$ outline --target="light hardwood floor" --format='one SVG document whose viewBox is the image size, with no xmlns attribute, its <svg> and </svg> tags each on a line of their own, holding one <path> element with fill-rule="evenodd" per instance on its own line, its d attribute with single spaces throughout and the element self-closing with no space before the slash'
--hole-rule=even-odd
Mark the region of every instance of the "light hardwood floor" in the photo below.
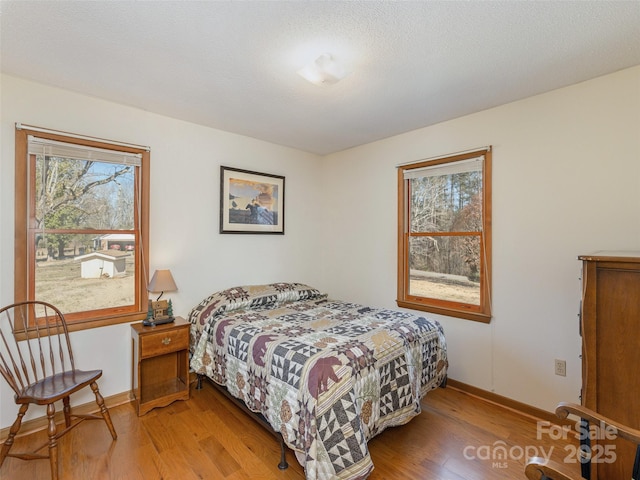
<svg viewBox="0 0 640 480">
<path fill-rule="evenodd" d="M 290 468 L 282 472 L 277 468 L 280 452 L 276 439 L 248 417 L 205 381 L 202 391 L 191 388 L 191 398 L 187 401 L 178 401 L 165 408 L 154 409 L 143 417 L 137 417 L 131 403 L 109 409 L 119 438 L 113 443 L 104 422 L 85 422 L 59 441 L 61 479 L 136 479 L 153 480 L 226 479 L 304 479 L 303 471 L 291 451 L 286 452 Z M 555 441 L 546 433 L 538 434 L 536 420 L 448 387 L 430 392 L 423 401 L 423 412 L 406 425 L 389 429 L 368 443 L 375 468 L 369 480 L 398 479 L 469 480 L 474 479 L 524 479 L 524 449 L 533 454 L 543 448 L 545 453 L 553 446 L 553 459 L 562 462 L 568 452 L 563 441 Z M 49 479 L 49 460 L 25 461 L 9 457 L 0 470 L 0 479 Z M 22 450 L 46 442 L 46 432 L 41 431 L 17 439 L 14 448 Z M 482 458 L 496 454 L 502 445 L 510 452 L 505 460 Z"/>
</svg>

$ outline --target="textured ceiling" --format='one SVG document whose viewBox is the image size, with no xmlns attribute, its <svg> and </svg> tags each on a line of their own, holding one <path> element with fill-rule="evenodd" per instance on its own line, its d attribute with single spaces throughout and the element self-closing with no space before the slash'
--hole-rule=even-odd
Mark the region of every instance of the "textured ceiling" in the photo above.
<svg viewBox="0 0 640 480">
<path fill-rule="evenodd" d="M 212 127 L 319 154 L 326 154 L 405 132 L 640 64 L 640 1 L 510 1 L 506 2 L 374 1 L 98 1 L 2 1 L 0 5 L 2 72 Z M 318 87 L 297 76 L 296 70 L 326 51 L 344 63 L 351 74 L 336 85 Z"/>
</svg>

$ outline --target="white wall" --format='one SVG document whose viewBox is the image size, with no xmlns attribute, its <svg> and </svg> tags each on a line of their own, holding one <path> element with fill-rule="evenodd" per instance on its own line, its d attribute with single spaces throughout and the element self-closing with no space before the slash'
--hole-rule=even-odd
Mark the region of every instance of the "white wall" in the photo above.
<svg viewBox="0 0 640 480">
<path fill-rule="evenodd" d="M 234 285 L 280 281 L 296 281 L 316 285 L 321 281 L 316 262 L 319 245 L 319 225 L 309 206 L 318 206 L 320 160 L 317 156 L 249 138 L 195 125 L 136 109 L 3 75 L 0 79 L 1 110 L 0 209 L 0 305 L 13 302 L 14 128 L 16 122 L 75 133 L 151 146 L 150 272 L 157 268 L 170 268 L 180 291 L 171 294 L 176 314 L 186 315 L 190 308 L 212 292 Z M 285 235 L 219 235 L 219 165 L 231 166 L 285 176 Z M 75 360 L 85 369 L 102 368 L 104 373 L 99 386 L 104 397 L 131 390 L 131 338 L 129 324 L 72 333 Z M 15 418 L 13 395 L 3 380 L 0 384 L 0 429 L 9 426 Z M 73 404 L 82 404 L 93 399 L 90 394 L 72 398 Z M 31 408 L 27 418 L 44 415 L 43 409 Z"/>
<path fill-rule="evenodd" d="M 490 325 L 440 316 L 448 339 L 451 378 L 552 412 L 558 401 L 577 401 L 581 385 L 580 340 L 578 333 L 580 255 L 603 249 L 640 249 L 640 66 L 624 71 L 325 157 L 323 164 L 324 183 L 331 189 L 325 198 L 323 277 L 329 294 L 360 302 L 389 307 L 396 305 L 396 164 L 488 145 L 493 145 L 493 319 Z M 555 358 L 567 360 L 567 377 L 554 376 Z"/>
<path fill-rule="evenodd" d="M 493 321 L 489 325 L 439 316 L 447 333 L 452 378 L 551 411 L 560 400 L 577 400 L 581 383 L 577 316 L 580 293 L 578 255 L 601 249 L 640 249 L 640 66 L 615 74 L 321 158 L 290 149 L 6 76 L 0 77 L 1 122 L 0 171 L 0 305 L 13 301 L 13 198 L 14 126 L 16 122 L 151 146 L 151 268 L 171 268 L 180 291 L 172 294 L 176 313 L 183 314 L 210 292 L 233 285 L 281 280 L 305 282 L 329 292 L 333 297 L 385 307 L 395 307 L 396 277 L 396 164 L 491 144 L 493 148 Z M 286 234 L 282 236 L 218 235 L 219 168 L 220 164 L 286 175 Z M 87 368 L 103 368 L 101 391 L 107 396 L 130 390 L 130 330 L 128 324 L 74 333 L 73 340 L 79 362 Z M 0 429 L 11 424 L 15 416 L 11 391 L 0 383 Z M 554 358 L 567 359 L 567 378 L 553 375 Z M 76 404 L 91 401 L 88 397 L 73 400 Z"/>
</svg>

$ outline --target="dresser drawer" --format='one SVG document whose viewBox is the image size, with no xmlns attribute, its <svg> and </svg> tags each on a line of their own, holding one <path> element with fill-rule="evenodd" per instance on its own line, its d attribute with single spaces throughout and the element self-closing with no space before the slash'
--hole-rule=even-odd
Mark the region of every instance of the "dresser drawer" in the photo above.
<svg viewBox="0 0 640 480">
<path fill-rule="evenodd" d="M 168 330 L 141 336 L 140 341 L 140 354 L 141 358 L 151 357 L 189 348 L 189 328 L 180 328 L 178 329 Z"/>
</svg>

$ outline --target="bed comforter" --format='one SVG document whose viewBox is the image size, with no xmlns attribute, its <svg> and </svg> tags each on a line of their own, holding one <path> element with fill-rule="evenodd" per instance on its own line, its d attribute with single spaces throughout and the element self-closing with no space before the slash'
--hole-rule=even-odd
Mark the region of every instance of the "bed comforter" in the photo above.
<svg viewBox="0 0 640 480">
<path fill-rule="evenodd" d="M 366 442 L 388 427 L 406 423 L 421 412 L 420 400 L 428 391 L 437 387 L 445 377 L 447 368 L 446 345 L 442 328 L 437 322 L 411 313 L 375 308 L 329 299 L 316 289 L 298 283 L 280 283 L 268 285 L 235 287 L 209 296 L 190 312 L 192 343 L 191 368 L 226 387 L 231 394 L 243 400 L 249 409 L 262 414 L 296 454 L 305 471 L 307 480 L 366 479 L 373 467 Z"/>
</svg>

